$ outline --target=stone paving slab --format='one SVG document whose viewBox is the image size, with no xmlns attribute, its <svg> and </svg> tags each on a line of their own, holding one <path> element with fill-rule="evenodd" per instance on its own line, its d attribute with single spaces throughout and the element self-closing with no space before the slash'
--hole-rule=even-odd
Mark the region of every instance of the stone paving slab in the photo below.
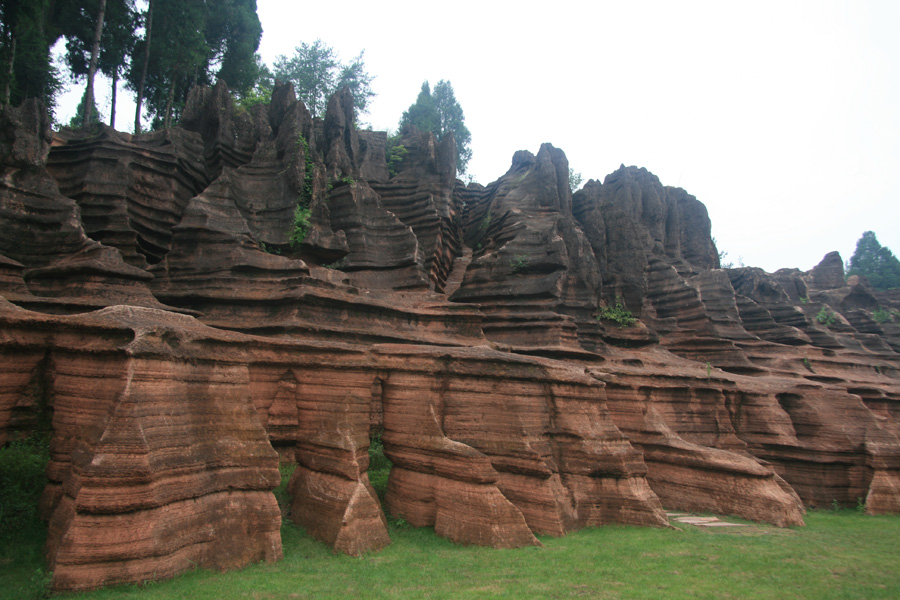
<svg viewBox="0 0 900 600">
<path fill-rule="evenodd" d="M 700 527 L 746 527 L 749 525 L 743 524 L 731 523 L 719 520 L 717 517 L 705 517 L 686 515 L 679 513 L 667 513 L 669 517 L 680 523 L 688 524 Z"/>
</svg>

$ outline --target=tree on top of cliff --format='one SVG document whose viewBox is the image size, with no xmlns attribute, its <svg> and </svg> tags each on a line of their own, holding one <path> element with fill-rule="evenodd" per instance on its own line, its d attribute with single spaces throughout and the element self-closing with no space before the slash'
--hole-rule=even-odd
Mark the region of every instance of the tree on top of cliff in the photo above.
<svg viewBox="0 0 900 600">
<path fill-rule="evenodd" d="M 87 101 L 87 91 L 85 91 L 78 106 L 74 115 L 68 124 L 69 127 L 76 128 L 95 125 L 101 122 L 101 117 L 95 101 L 91 98 L 91 108 L 89 114 L 89 119 L 87 123 L 85 123 L 85 105 Z"/>
<path fill-rule="evenodd" d="M 115 113 L 118 82 L 128 63 L 128 59 L 137 40 L 138 14 L 133 0 L 106 0 L 104 18 L 100 40 L 97 68 L 111 79 L 111 103 L 110 126 L 115 127 Z M 89 76 L 92 48 L 97 27 L 96 19 L 99 13 L 95 8 L 73 11 L 68 20 L 66 36 L 66 51 L 65 59 L 72 77 L 77 80 Z M 72 120 L 81 124 L 84 119 L 83 113 Z M 97 99 L 94 94 L 92 100 Z"/>
<path fill-rule="evenodd" d="M 402 132 L 408 125 L 412 125 L 420 130 L 432 132 L 440 142 L 447 133 L 452 132 L 457 145 L 457 169 L 460 174 L 465 173 L 468 163 L 472 156 L 472 150 L 470 149 L 471 135 L 465 124 L 465 118 L 461 107 L 455 97 L 452 86 L 449 81 L 440 80 L 432 93 L 428 81 L 424 82 L 416 101 L 403 113 L 399 127 Z"/>
<path fill-rule="evenodd" d="M 62 85 L 50 57 L 50 48 L 61 35 L 60 26 L 62 9 L 67 3 L 58 2 L 52 3 L 47 0 L 0 0 L 0 104 L 17 106 L 27 98 L 40 98 L 51 111 L 55 104 L 55 97 Z"/>
<path fill-rule="evenodd" d="M 263 32 L 256 10 L 256 0 L 223 0 L 217 1 L 151 0 L 143 17 L 145 28 L 144 38 L 135 44 L 128 76 L 128 86 L 136 92 L 136 103 L 138 112 L 144 99 L 150 112 L 155 116 L 154 127 L 168 127 L 179 117 L 188 93 L 195 84 L 208 85 L 217 77 L 222 79 L 234 90 L 244 91 L 252 87 L 256 80 L 255 54 Z M 136 115 L 136 129 L 139 124 L 139 115 Z"/>
<path fill-rule="evenodd" d="M 873 231 L 865 231 L 857 242 L 856 249 L 849 262 L 848 269 L 848 275 L 860 275 L 865 277 L 874 288 L 881 289 L 900 288 L 900 262 L 887 247 L 882 247 Z"/>
<path fill-rule="evenodd" d="M 342 64 L 335 50 L 326 44 L 320 38 L 311 44 L 303 43 L 295 49 L 294 55 L 290 57 L 283 55 L 278 56 L 274 64 L 274 79 L 292 83 L 298 98 L 302 100 L 313 116 L 324 116 L 329 98 L 338 90 L 344 87 L 349 87 L 354 99 L 354 108 L 357 116 L 367 111 L 372 99 L 376 95 L 371 88 L 373 77 L 366 72 L 363 58 L 364 50 L 347 64 Z"/>
</svg>

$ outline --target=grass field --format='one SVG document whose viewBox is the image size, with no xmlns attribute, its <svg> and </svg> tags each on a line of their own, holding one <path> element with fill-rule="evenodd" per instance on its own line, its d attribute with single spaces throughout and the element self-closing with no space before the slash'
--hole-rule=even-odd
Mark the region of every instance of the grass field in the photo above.
<svg viewBox="0 0 900 600">
<path fill-rule="evenodd" d="M 768 527 L 708 531 L 685 525 L 681 531 L 615 526 L 579 531 L 560 539 L 542 538 L 543 547 L 505 550 L 457 546 L 436 536 L 431 529 L 393 528 L 391 547 L 358 558 L 336 555 L 289 523 L 283 527 L 284 560 L 273 564 L 257 564 L 236 572 L 218 573 L 197 570 L 169 581 L 117 587 L 67 598 L 211 599 L 328 598 L 715 598 L 900 599 L 900 517 L 869 517 L 853 511 L 810 512 L 805 528 L 780 530 Z M 40 570 L 40 538 L 34 535 L 27 543 L 5 546 L 0 561 L 0 598 L 39 598 L 45 581 Z"/>
<path fill-rule="evenodd" d="M 509 550 L 459 546 L 436 536 L 432 529 L 416 529 L 401 524 L 401 520 L 391 523 L 391 546 L 359 558 L 333 554 L 286 518 L 282 527 L 284 559 L 278 563 L 253 565 L 227 574 L 197 570 L 168 581 L 116 587 L 62 598 L 106 599 L 119 598 L 163 599 L 180 598 L 220 600 L 245 599 L 316 598 L 576 598 L 681 599 L 714 598 L 895 599 L 900 598 L 900 517 L 869 517 L 856 510 L 810 511 L 806 527 L 787 529 L 755 524 L 742 528 L 701 529 L 687 524 L 673 529 L 609 526 L 579 531 L 560 539 L 541 537 L 542 546 Z M 45 480 L 46 449 L 40 445 L 23 444 L 0 450 L 0 524 L 0 599 L 44 598 L 49 582 L 41 554 L 47 528 L 36 519 L 34 505 Z M 383 456 L 379 440 L 374 440 L 370 475 L 381 497 L 391 465 Z M 293 468 L 285 465 L 276 495 L 285 512 L 288 500 L 285 486 Z"/>
<path fill-rule="evenodd" d="M 503 550 L 458 546 L 436 536 L 432 530 L 391 525 L 392 544 L 384 550 L 358 558 L 336 555 L 287 520 L 282 528 L 284 559 L 278 563 L 253 565 L 228 574 L 196 570 L 169 581 L 117 587 L 63 598 L 97 599 L 128 598 L 155 599 L 188 598 L 209 600 L 303 598 L 591 598 L 678 599 L 715 598 L 900 599 L 900 517 L 871 517 L 854 510 L 809 512 L 806 528 L 782 529 L 755 524 L 751 527 L 708 530 L 682 524 L 680 530 L 611 526 L 579 531 L 560 539 L 541 537 L 543 547 Z M 39 598 L 45 592 L 47 579 L 41 565 L 42 527 L 36 525 L 14 541 L 0 542 L 0 598 Z M 279 501 L 287 497 L 279 490 Z"/>
</svg>

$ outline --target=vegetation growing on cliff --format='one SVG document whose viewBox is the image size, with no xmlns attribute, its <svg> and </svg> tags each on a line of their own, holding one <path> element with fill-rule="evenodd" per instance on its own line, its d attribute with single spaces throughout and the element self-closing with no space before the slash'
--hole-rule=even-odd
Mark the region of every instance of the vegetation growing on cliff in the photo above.
<svg viewBox="0 0 900 600">
<path fill-rule="evenodd" d="M 463 111 L 455 95 L 450 81 L 440 80 L 432 93 L 428 80 L 423 83 L 416 101 L 403 113 L 399 126 L 401 133 L 409 124 L 420 130 L 432 132 L 440 142 L 446 135 L 452 133 L 457 146 L 457 171 L 461 174 L 465 174 L 468 163 L 472 156 L 471 143 L 471 134 L 466 125 Z"/>
<path fill-rule="evenodd" d="M 900 262 L 890 249 L 881 245 L 873 231 L 865 231 L 857 243 L 855 251 L 848 263 L 847 276 L 856 275 L 864 276 L 872 287 L 879 289 L 887 289 L 900 288 Z"/>
<path fill-rule="evenodd" d="M 139 3 L 132 0 L 34 0 L 27 2 L 4 0 L 0 6 L 0 103 L 17 105 L 27 98 L 39 98 L 52 110 L 61 87 L 61 76 L 53 64 L 50 50 L 59 39 L 66 40 L 65 61 L 71 78 L 86 83 L 87 108 L 93 103 L 93 75 L 98 70 L 110 77 L 114 87 L 121 76 L 135 94 L 136 108 L 135 129 L 140 131 L 142 110 L 146 108 L 157 126 L 170 126 L 178 117 L 193 84 L 208 84 L 217 79 L 225 80 L 231 90 L 241 93 L 251 90 L 259 78 L 258 62 L 255 55 L 262 33 L 255 0 L 224 0 L 217 2 L 186 2 L 182 0 L 149 0 Z M 115 120 L 115 95 L 110 120 Z"/>
<path fill-rule="evenodd" d="M 613 322 L 622 327 L 630 327 L 636 324 L 637 320 L 625 306 L 622 300 L 618 299 L 614 306 L 610 307 L 608 306 L 600 307 L 596 316 L 596 320 L 604 320 Z"/>
<path fill-rule="evenodd" d="M 278 56 L 274 64 L 274 79 L 292 83 L 298 98 L 304 103 L 313 116 L 324 116 L 329 98 L 337 91 L 345 86 L 349 87 L 354 99 L 354 108 L 357 115 L 366 112 L 370 103 L 376 94 L 371 89 L 372 78 L 365 69 L 364 58 L 364 50 L 346 64 L 341 62 L 336 51 L 318 38 L 311 44 L 304 42 L 297 46 L 292 56 L 282 55 Z"/>
</svg>

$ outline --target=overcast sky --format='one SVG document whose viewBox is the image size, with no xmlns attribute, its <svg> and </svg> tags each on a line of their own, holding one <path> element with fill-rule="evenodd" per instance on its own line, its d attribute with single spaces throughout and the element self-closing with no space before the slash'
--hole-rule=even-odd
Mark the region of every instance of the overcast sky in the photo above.
<svg viewBox="0 0 900 600">
<path fill-rule="evenodd" d="M 472 134 L 470 173 L 484 185 L 504 175 L 516 150 L 536 151 L 546 141 L 564 150 L 572 167 L 587 179 L 602 179 L 622 164 L 646 167 L 666 185 L 683 187 L 708 207 L 718 245 L 734 261 L 772 271 L 782 267 L 812 268 L 828 251 L 837 250 L 848 261 L 863 230 L 874 230 L 881 244 L 900 252 L 900 2 L 766 2 L 622 2 L 516 1 L 393 2 L 289 3 L 278 0 L 258 0 L 258 13 L 264 29 L 260 52 L 270 66 L 279 54 L 291 54 L 296 45 L 320 38 L 348 61 L 362 50 L 377 96 L 364 120 L 376 129 L 395 129 L 403 111 L 414 101 L 423 81 L 450 80 Z M 129 129 L 134 109 L 119 105 L 118 128 Z M 64 102 L 56 118 L 68 121 Z"/>
</svg>

